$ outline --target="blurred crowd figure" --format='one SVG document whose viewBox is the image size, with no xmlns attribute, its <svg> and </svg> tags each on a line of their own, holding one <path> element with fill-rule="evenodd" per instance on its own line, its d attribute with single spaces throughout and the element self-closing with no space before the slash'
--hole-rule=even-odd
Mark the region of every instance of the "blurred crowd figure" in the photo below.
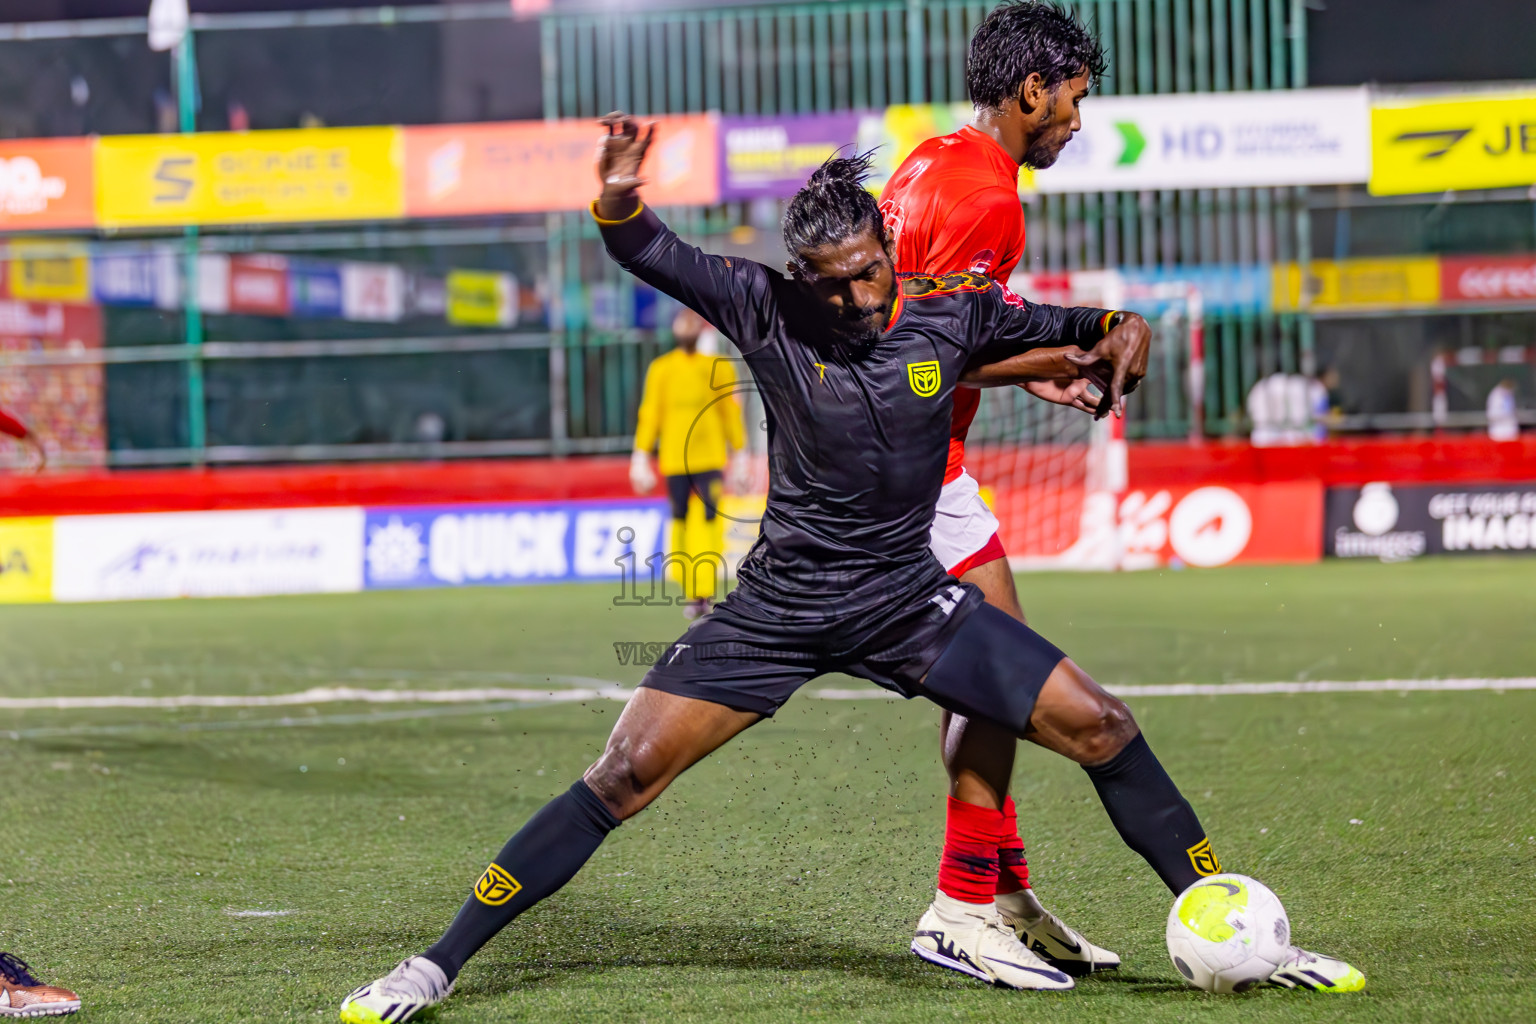
<svg viewBox="0 0 1536 1024">
<path fill-rule="evenodd" d="M 1515 382 L 1507 377 L 1490 390 L 1486 404 L 1486 411 L 1489 435 L 1492 440 L 1501 442 L 1518 440 L 1520 432 Z"/>
<path fill-rule="evenodd" d="M 1332 407 L 1330 391 L 1336 380 L 1336 371 L 1330 368 L 1321 380 L 1302 374 L 1274 373 L 1259 380 L 1250 391 L 1247 400 L 1247 409 L 1251 424 L 1251 443 L 1257 447 L 1282 447 L 1319 443 L 1327 439 Z"/>
</svg>

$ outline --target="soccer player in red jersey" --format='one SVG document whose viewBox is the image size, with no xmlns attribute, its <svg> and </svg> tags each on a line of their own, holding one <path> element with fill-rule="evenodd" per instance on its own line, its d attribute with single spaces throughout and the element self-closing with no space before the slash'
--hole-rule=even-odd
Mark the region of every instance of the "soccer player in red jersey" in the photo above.
<svg viewBox="0 0 1536 1024">
<path fill-rule="evenodd" d="M 899 274 L 981 273 L 1005 283 L 1022 256 L 1026 229 L 1017 190 L 1019 167 L 1050 167 L 1081 125 L 1078 106 L 1105 65 L 1102 46 L 1082 24 L 1058 4 L 1039 0 L 1010 0 L 993 10 L 973 34 L 965 68 L 976 119 L 958 132 L 922 143 L 903 163 L 884 188 L 881 205 Z M 1119 956 L 1094 946 L 1042 906 L 1031 890 L 1013 800 L 1008 794 L 1015 750 L 1015 738 L 992 722 L 945 712 L 942 724 L 943 753 L 951 784 L 937 897 L 919 923 L 911 949 L 924 959 L 979 978 L 966 937 L 1001 925 L 1052 966 L 1076 975 L 1119 966 Z M 964 440 L 979 405 L 979 391 L 960 388 L 955 391 L 949 458 L 931 535 L 931 549 L 951 574 L 980 588 L 987 601 L 1023 622 L 1024 616 L 993 516 L 964 467 Z M 1090 352 L 1064 355 L 1080 375 L 1022 385 L 1037 397 L 1102 415 L 1123 413 L 1122 394 L 1128 374 L 1136 380 L 1146 372 L 1145 337 L 1136 353 L 1117 351 L 1132 335 L 1116 331 Z M 1292 955 L 1270 980 L 1272 984 L 1324 991 L 1356 991 L 1365 980 L 1346 962 L 1292 947 Z M 1104 769 L 1095 753 L 1061 736 L 1033 730 L 1025 737 L 1077 761 L 1092 773 Z M 1113 379 L 1094 378 L 1105 394 L 1096 399 L 1082 374 L 1102 360 L 1117 365 Z M 1130 714 L 1123 704 L 1093 684 L 1100 706 Z M 1209 856 L 1209 868 L 1196 865 L 1201 874 L 1217 866 L 1208 845 L 1190 850 L 1191 859 Z"/>
<path fill-rule="evenodd" d="M 1000 6 L 977 29 L 967 58 L 968 85 L 977 110 L 975 121 L 951 135 L 925 141 L 902 164 L 882 191 L 881 203 L 899 274 L 980 273 L 1006 283 L 1024 252 L 1025 223 L 1017 188 L 1020 166 L 1049 167 L 1080 125 L 1078 104 L 1105 63 L 1100 44 L 1075 19 L 1050 4 L 1025 3 Z M 1075 975 L 1120 966 L 1117 954 L 1096 947 L 1045 909 L 1032 891 L 1012 797 L 1008 795 L 1016 740 L 996 724 L 943 712 L 942 750 L 950 781 L 945 839 L 935 900 L 919 924 L 912 950 L 927 960 L 964 970 L 963 954 L 951 936 L 965 933 L 973 918 L 998 916 L 1034 952 Z M 934 553 L 951 574 L 982 589 L 985 599 L 1022 622 L 1024 616 L 993 515 L 964 466 L 964 441 L 979 404 L 980 391 L 962 387 L 955 392 L 949 456 L 931 537 Z M 1025 385 L 1036 397 L 1091 410 L 1098 404 L 1083 378 Z"/>
</svg>

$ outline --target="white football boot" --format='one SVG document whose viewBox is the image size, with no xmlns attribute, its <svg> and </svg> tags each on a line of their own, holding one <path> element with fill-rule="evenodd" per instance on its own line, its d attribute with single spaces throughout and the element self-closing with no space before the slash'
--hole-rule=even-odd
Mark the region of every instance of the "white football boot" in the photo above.
<svg viewBox="0 0 1536 1024">
<path fill-rule="evenodd" d="M 1016 989 L 1069 990 L 1076 986 L 1071 977 L 1048 964 L 1025 946 L 999 913 L 995 904 L 968 904 L 939 892 L 920 922 L 910 947 L 913 953 L 925 960 L 1001 987 Z"/>
<path fill-rule="evenodd" d="M 440 1003 L 452 993 L 453 985 L 438 965 L 419 955 L 403 961 L 386 976 L 353 991 L 341 1002 L 340 1019 L 344 1024 L 396 1024 L 410 1020 L 420 1011 Z"/>
<path fill-rule="evenodd" d="M 1309 952 L 1293 945 L 1287 958 L 1269 978 L 1269 984 L 1281 987 L 1331 993 L 1345 993 L 1363 991 L 1367 980 L 1361 972 L 1343 960 Z"/>
<path fill-rule="evenodd" d="M 1094 945 L 1080 933 L 1046 910 L 1030 888 L 1013 893 L 997 895 L 997 908 L 1005 923 L 1014 930 L 1020 941 L 1052 967 L 1073 976 L 1078 977 L 1097 971 L 1118 969 L 1121 965 L 1120 955 Z"/>
</svg>

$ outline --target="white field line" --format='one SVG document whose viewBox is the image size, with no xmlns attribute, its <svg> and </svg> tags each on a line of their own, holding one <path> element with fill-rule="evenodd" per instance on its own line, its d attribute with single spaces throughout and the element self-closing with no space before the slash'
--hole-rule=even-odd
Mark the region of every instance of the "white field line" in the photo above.
<svg viewBox="0 0 1536 1024">
<path fill-rule="evenodd" d="M 246 708 L 294 707 L 336 703 L 469 705 L 511 701 L 527 705 L 568 703 L 598 700 L 626 701 L 634 690 L 612 682 L 599 687 L 576 687 L 565 689 L 527 689 L 493 688 L 402 690 L 328 685 L 284 694 L 262 695 L 99 696 L 0 698 L 0 710 L 48 710 Z M 1414 680 L 1308 681 L 1208 684 L 1181 683 L 1119 686 L 1110 689 L 1122 698 L 1425 691 L 1437 692 L 1536 690 L 1536 677 L 1511 678 L 1465 678 Z M 809 691 L 811 697 L 830 700 L 900 699 L 896 694 L 872 686 L 857 688 L 826 688 Z"/>
</svg>

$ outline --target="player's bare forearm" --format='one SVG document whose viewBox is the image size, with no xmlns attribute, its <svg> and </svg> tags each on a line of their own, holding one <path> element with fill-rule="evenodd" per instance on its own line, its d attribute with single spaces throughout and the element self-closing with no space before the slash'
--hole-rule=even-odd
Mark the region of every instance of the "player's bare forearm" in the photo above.
<svg viewBox="0 0 1536 1024">
<path fill-rule="evenodd" d="M 1019 385 L 1047 380 L 1074 379 L 1082 375 L 1081 369 L 1066 358 L 1068 351 L 1081 351 L 1074 346 L 1033 349 L 993 362 L 967 368 L 961 378 L 961 385 L 981 388 Z"/>
</svg>

